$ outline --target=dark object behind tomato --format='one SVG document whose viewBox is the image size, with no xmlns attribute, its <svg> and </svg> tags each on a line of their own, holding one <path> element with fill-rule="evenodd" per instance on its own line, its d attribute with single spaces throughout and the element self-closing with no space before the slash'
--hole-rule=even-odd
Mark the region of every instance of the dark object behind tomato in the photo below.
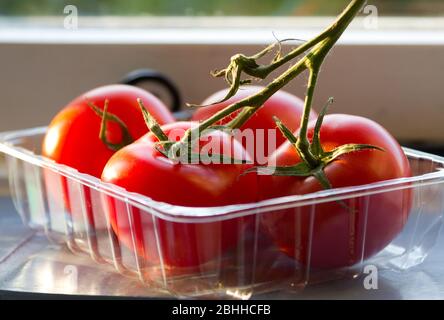
<svg viewBox="0 0 444 320">
<path fill-rule="evenodd" d="M 317 268 L 333 268 L 353 265 L 376 254 L 388 245 L 401 231 L 408 217 L 412 202 L 412 189 L 406 189 L 359 197 L 342 201 L 333 201 L 273 212 L 263 215 L 262 224 L 282 251 L 302 263 Z M 368 150 L 347 154 L 326 167 L 325 172 L 333 188 L 355 186 L 392 179 L 412 176 L 408 161 L 396 140 L 383 128 L 371 120 L 356 116 L 333 114 L 325 117 L 321 132 L 321 143 L 326 151 L 347 143 L 369 144 L 383 148 L 384 152 L 376 150 Z M 296 177 L 260 176 L 262 198 L 299 194 L 302 195 L 324 190 L 314 177 L 303 178 Z M 294 148 L 287 142 L 277 150 L 271 161 L 278 165 L 291 165 L 301 161 Z M 309 136 L 313 134 L 314 123 L 310 123 Z"/>
</svg>

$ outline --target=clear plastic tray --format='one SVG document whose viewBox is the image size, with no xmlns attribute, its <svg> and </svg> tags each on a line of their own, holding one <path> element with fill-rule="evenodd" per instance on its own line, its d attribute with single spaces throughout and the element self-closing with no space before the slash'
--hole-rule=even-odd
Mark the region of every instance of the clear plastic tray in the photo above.
<svg viewBox="0 0 444 320">
<path fill-rule="evenodd" d="M 444 158 L 405 148 L 414 175 L 410 178 L 391 180 L 361 186 L 328 190 L 306 195 L 279 198 L 248 204 L 207 208 L 182 207 L 154 201 L 144 196 L 126 191 L 113 185 L 103 183 L 99 179 L 80 173 L 72 168 L 58 164 L 39 155 L 45 127 L 0 134 L 0 151 L 6 155 L 11 192 L 16 207 L 25 224 L 35 229 L 43 230 L 51 241 L 65 243 L 74 253 L 85 252 L 99 263 L 112 263 L 121 274 L 137 277 L 152 290 L 178 297 L 221 297 L 245 299 L 255 294 L 279 290 L 297 292 L 312 283 L 362 275 L 368 264 L 398 272 L 420 264 L 434 244 L 441 228 L 444 209 Z M 350 267 L 326 268 L 317 266 L 312 260 L 320 255 L 317 237 L 322 236 L 312 228 L 325 205 L 342 203 L 357 203 L 360 209 L 357 214 L 350 213 L 350 223 L 355 230 L 353 239 L 354 257 L 360 257 Z M 381 195 L 389 195 L 393 201 L 411 207 L 398 236 L 378 252 L 366 259 L 370 233 L 378 232 L 373 222 L 374 206 L 380 205 Z M 311 228 L 302 232 L 304 239 L 295 236 L 295 248 L 300 248 L 299 259 L 293 259 L 281 252 L 263 229 L 263 221 L 272 221 L 278 215 L 291 216 L 291 224 L 303 218 Z M 342 254 L 350 248 L 331 247 L 330 254 Z M 116 220 L 110 221 L 110 212 L 116 212 Z M 195 264 L 182 263 L 191 257 Z M 407 193 L 411 201 L 402 199 Z M 295 229 L 300 231 L 301 225 L 295 225 Z M 335 237 L 343 237 L 339 232 Z M 198 241 L 188 241 L 191 237 Z"/>
</svg>

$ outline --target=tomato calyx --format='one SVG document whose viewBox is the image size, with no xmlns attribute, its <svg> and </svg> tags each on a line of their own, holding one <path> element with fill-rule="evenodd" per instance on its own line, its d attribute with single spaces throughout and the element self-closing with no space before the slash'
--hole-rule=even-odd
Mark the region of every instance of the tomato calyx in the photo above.
<svg viewBox="0 0 444 320">
<path fill-rule="evenodd" d="M 345 144 L 335 148 L 330 151 L 325 151 L 321 143 L 320 136 L 320 132 L 323 120 L 327 112 L 328 108 L 333 102 L 333 98 L 329 98 L 319 115 L 316 122 L 311 142 L 308 142 L 308 148 L 302 149 L 300 143 L 300 134 L 297 138 L 278 118 L 274 117 L 275 123 L 280 131 L 295 148 L 302 161 L 292 166 L 276 166 L 254 167 L 245 172 L 256 172 L 263 175 L 288 176 L 308 177 L 311 176 L 315 177 L 324 189 L 331 189 L 332 186 L 324 172 L 325 168 L 331 163 L 337 160 L 343 155 L 364 150 L 370 150 L 385 151 L 384 149 L 377 146 L 366 144 Z"/>
<path fill-rule="evenodd" d="M 158 140 L 155 147 L 157 151 L 158 151 L 165 156 L 169 158 L 173 158 L 170 152 L 171 148 L 174 143 L 170 141 L 168 137 L 155 119 L 149 112 L 144 105 L 143 101 L 138 97 L 137 102 L 143 115 L 143 117 L 147 126 L 150 131 Z"/>
<path fill-rule="evenodd" d="M 87 101 L 88 106 L 102 119 L 101 122 L 99 137 L 102 141 L 110 150 L 115 151 L 119 150 L 127 145 L 131 144 L 134 140 L 130 133 L 128 128 L 124 122 L 120 118 L 113 114 L 108 112 L 109 102 L 107 98 L 104 103 L 103 111 L 98 107 L 90 101 Z M 119 143 L 113 143 L 109 141 L 106 135 L 106 127 L 107 121 L 111 121 L 117 123 L 121 129 L 122 135 L 122 141 Z"/>
<path fill-rule="evenodd" d="M 156 150 L 163 155 L 174 162 L 178 162 L 191 164 L 206 163 L 240 164 L 249 163 L 249 161 L 241 159 L 237 159 L 224 154 L 214 153 L 210 153 L 205 154 L 198 152 L 193 152 L 199 140 L 195 139 L 191 139 L 191 137 L 185 141 L 178 141 L 180 142 L 171 141 L 154 118 L 145 107 L 141 99 L 136 99 L 142 112 L 146 125 L 150 131 L 158 140 L 155 145 Z M 214 126 L 209 128 L 203 133 L 198 136 L 201 137 L 209 134 L 215 131 L 224 131 L 221 126 Z"/>
</svg>

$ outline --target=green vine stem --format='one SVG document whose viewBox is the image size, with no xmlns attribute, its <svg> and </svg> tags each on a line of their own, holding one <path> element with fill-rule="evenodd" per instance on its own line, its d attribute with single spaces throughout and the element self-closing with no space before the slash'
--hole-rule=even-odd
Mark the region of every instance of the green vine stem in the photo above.
<svg viewBox="0 0 444 320">
<path fill-rule="evenodd" d="M 229 93 L 222 101 L 226 100 L 233 96 L 237 91 L 242 82 L 241 77 L 243 72 L 250 76 L 263 79 L 270 73 L 286 63 L 297 57 L 304 52 L 311 48 L 309 52 L 293 66 L 291 67 L 262 90 L 256 94 L 248 97 L 232 104 L 200 123 L 200 125 L 187 132 L 180 143 L 182 143 L 193 137 L 199 136 L 199 132 L 203 131 L 219 121 L 240 109 L 245 108 L 238 115 L 229 125 L 230 128 L 238 128 L 250 118 L 272 95 L 285 86 L 292 80 L 306 69 L 310 69 L 310 77 L 312 80 L 312 84 L 307 91 L 304 116 L 301 123 L 301 128 L 306 128 L 313 98 L 314 88 L 319 70 L 326 56 L 353 19 L 358 13 L 366 2 L 366 0 L 353 0 L 331 26 L 315 38 L 303 44 L 286 55 L 268 65 L 259 65 L 255 60 L 270 51 L 270 46 L 256 55 L 249 57 L 239 54 L 232 57 L 230 65 L 225 69 L 215 75 L 220 76 L 225 75 L 231 86 Z M 305 149 L 306 141 L 302 141 L 301 148 Z M 309 152 L 306 156 L 310 159 Z M 304 140 L 306 137 L 299 139 Z"/>
<path fill-rule="evenodd" d="M 328 102 L 320 114 L 315 128 L 314 139 L 310 142 L 307 135 L 309 119 L 312 107 L 314 94 L 320 70 L 327 55 L 354 18 L 365 4 L 367 0 L 352 0 L 339 17 L 323 32 L 313 39 L 304 43 L 286 55 L 282 56 L 280 51 L 281 41 L 269 46 L 255 55 L 249 56 L 238 54 L 232 57 L 228 67 L 212 74 L 217 77 L 224 77 L 231 88 L 225 97 L 217 103 L 227 100 L 236 94 L 240 86 L 245 83 L 250 83 L 252 79 L 244 79 L 243 74 L 259 79 L 264 79 L 275 70 L 306 52 L 304 56 L 259 92 L 230 105 L 203 121 L 197 126 L 187 130 L 181 140 L 169 146 L 169 155 L 176 155 L 180 149 L 186 148 L 194 139 L 198 139 L 205 130 L 213 128 L 216 123 L 235 112 L 241 110 L 233 120 L 223 127 L 230 130 L 239 128 L 275 93 L 281 89 L 306 69 L 309 73 L 309 77 L 299 134 L 297 138 L 277 117 L 275 120 L 277 127 L 296 149 L 302 161 L 293 166 L 279 167 L 258 167 L 247 170 L 265 174 L 296 176 L 313 176 L 318 180 L 322 187 L 327 189 L 332 187 L 324 172 L 325 167 L 342 155 L 362 150 L 383 150 L 375 146 L 359 144 L 349 144 L 340 146 L 328 152 L 324 151 L 320 143 L 319 134 L 324 116 L 331 101 Z M 273 50 L 279 44 L 279 50 L 272 62 L 267 65 L 259 65 L 257 60 Z"/>
</svg>

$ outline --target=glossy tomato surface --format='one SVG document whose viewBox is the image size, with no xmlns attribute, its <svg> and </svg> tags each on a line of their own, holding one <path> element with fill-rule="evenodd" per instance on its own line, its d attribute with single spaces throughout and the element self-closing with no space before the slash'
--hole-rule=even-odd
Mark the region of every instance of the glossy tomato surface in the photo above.
<svg viewBox="0 0 444 320">
<path fill-rule="evenodd" d="M 388 245 L 401 231 L 408 217 L 411 206 L 412 197 L 410 188 L 339 201 L 333 201 L 274 212 L 263 215 L 262 223 L 281 250 L 301 263 L 317 268 L 334 268 L 353 265 L 376 254 Z M 366 150 L 344 155 L 326 167 L 325 172 L 333 188 L 337 188 L 362 185 L 392 179 L 407 177 L 411 175 L 408 160 L 397 142 L 382 126 L 368 119 L 351 115 L 334 114 L 326 116 L 321 131 L 321 143 L 326 151 L 347 143 L 369 144 L 383 148 L 384 152 L 376 150 Z M 294 177 L 260 176 L 261 199 L 297 194 L 302 195 L 324 190 L 314 177 L 302 178 Z M 286 142 L 276 152 L 270 160 L 271 165 L 286 166 L 301 162 L 293 146 Z M 314 122 L 309 125 L 309 135 L 313 134 Z"/>
<path fill-rule="evenodd" d="M 262 165 L 266 165 L 266 158 L 272 153 L 286 140 L 276 127 L 273 116 L 278 118 L 293 132 L 297 131 L 299 127 L 304 104 L 303 100 L 287 92 L 280 90 L 268 99 L 265 103 L 240 129 L 252 129 L 253 131 L 255 140 L 253 146 L 246 138 L 241 140 L 244 146 L 254 158 L 256 164 Z M 203 101 L 202 105 L 210 105 L 197 109 L 192 118 L 195 121 L 201 121 L 206 119 L 229 105 L 259 92 L 264 87 L 256 86 L 246 86 L 240 88 L 235 96 L 224 102 L 213 105 L 209 104 L 219 101 L 227 94 L 228 89 L 221 90 L 215 93 Z M 226 124 L 240 112 L 238 111 L 220 121 L 218 124 Z M 311 119 L 316 118 L 316 113 L 312 111 Z M 274 134 L 270 135 L 271 143 L 269 143 L 269 132 Z"/>
<path fill-rule="evenodd" d="M 144 90 L 129 85 L 107 85 L 87 92 L 72 101 L 56 115 L 49 125 L 48 130 L 43 142 L 42 151 L 43 155 L 59 163 L 70 166 L 84 173 L 99 177 L 106 163 L 115 151 L 106 146 L 99 137 L 101 118 L 88 105 L 88 101 L 103 110 L 105 99 L 109 101 L 108 112 L 114 114 L 124 122 L 127 127 L 132 138 L 136 140 L 148 131 L 136 99 L 141 98 L 147 108 L 157 120 L 161 124 L 173 122 L 174 118 L 168 109 L 158 98 Z M 117 123 L 108 121 L 106 131 L 107 139 L 112 143 L 122 143 L 122 131 Z"/>
<path fill-rule="evenodd" d="M 194 164 L 175 162 L 167 158 L 155 148 L 156 138 L 151 134 L 147 134 L 134 143 L 118 151 L 109 161 L 103 171 L 102 180 L 121 187 L 129 191 L 144 195 L 154 200 L 171 204 L 190 207 L 210 207 L 252 202 L 257 200 L 257 176 L 240 174 L 251 166 L 247 164 Z M 138 253 L 149 264 L 156 265 L 161 260 L 165 267 L 171 269 L 201 266 L 206 263 L 215 263 L 229 250 L 235 248 L 240 236 L 251 223 L 251 218 L 220 219 L 216 217 L 211 217 L 212 223 L 196 217 L 187 222 L 179 222 L 166 218 L 159 218 L 147 212 L 133 211 L 130 219 L 121 201 L 107 198 L 107 206 L 113 228 L 121 242 Z M 200 145 L 202 149 L 209 141 L 222 147 L 225 153 L 232 149 L 232 156 L 241 160 L 246 154 L 241 144 L 222 132 L 213 132 Z M 189 122 L 178 122 L 162 127 L 172 142 L 179 140 L 187 129 L 196 124 Z M 146 241 L 155 234 L 155 241 Z"/>
</svg>

